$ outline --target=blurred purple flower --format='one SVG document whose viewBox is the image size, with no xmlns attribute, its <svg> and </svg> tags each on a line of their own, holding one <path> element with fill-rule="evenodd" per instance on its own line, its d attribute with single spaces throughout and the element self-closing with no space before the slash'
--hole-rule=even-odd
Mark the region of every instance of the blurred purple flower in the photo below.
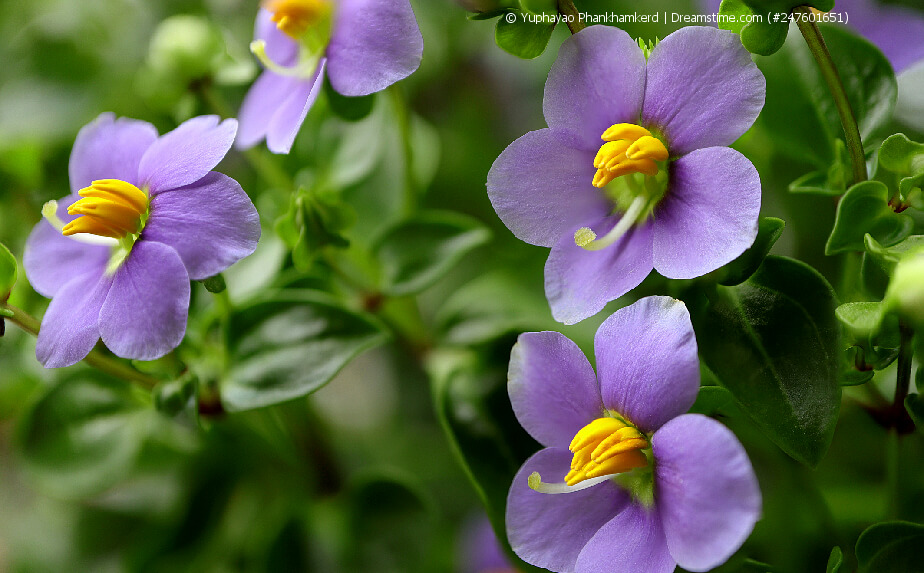
<svg viewBox="0 0 924 573">
<path fill-rule="evenodd" d="M 521 241 L 552 248 L 545 270 L 546 293 L 555 319 L 568 325 L 590 317 L 639 284 L 653 268 L 668 278 L 686 279 L 700 276 L 727 264 L 747 249 L 756 237 L 761 189 L 758 172 L 744 156 L 728 147 L 752 125 L 763 106 L 766 82 L 735 34 L 708 27 L 685 27 L 664 39 L 646 56 L 638 44 L 619 28 L 592 25 L 564 42 L 545 86 L 544 113 L 549 128 L 528 133 L 509 146 L 494 163 L 487 180 L 489 198 L 502 221 Z"/>
<path fill-rule="evenodd" d="M 597 362 L 597 375 L 577 345 L 557 332 L 524 333 L 512 351 L 508 388 L 514 412 L 525 429 L 545 447 L 526 461 L 515 477 L 508 494 L 506 516 L 508 536 L 514 551 L 528 563 L 558 572 L 599 573 L 614 571 L 672 572 L 677 565 L 691 571 L 706 571 L 724 562 L 743 544 L 759 518 L 762 504 L 758 484 L 745 450 L 727 427 L 699 414 L 686 414 L 700 389 L 696 341 L 685 305 L 669 297 L 648 297 L 611 315 L 597 331 L 594 343 Z M 564 479 L 565 483 L 543 482 Z"/>
<path fill-rule="evenodd" d="M 478 517 L 469 521 L 463 529 L 461 543 L 459 547 L 459 573 L 517 573 L 505 554 L 488 518 L 484 515 L 479 515 Z"/>
<path fill-rule="evenodd" d="M 250 46 L 266 69 L 247 93 L 239 113 L 240 129 L 237 140 L 238 148 L 250 148 L 265 139 L 270 150 L 275 153 L 288 153 L 305 118 L 323 86 L 325 72 L 336 91 L 345 96 L 364 96 L 380 91 L 413 73 L 419 66 L 422 56 L 423 40 L 409 0 L 265 0 L 256 20 L 255 40 Z"/>
<path fill-rule="evenodd" d="M 211 170 L 223 159 L 234 139 L 238 124 L 233 118 L 220 123 L 217 116 L 194 117 L 163 136 L 149 123 L 104 114 L 80 130 L 71 153 L 69 171 L 72 194 L 59 202 L 50 201 L 43 210 L 45 217 L 33 230 L 27 242 L 23 263 L 29 280 L 36 291 L 52 299 L 43 320 L 36 348 L 37 359 L 48 368 L 69 366 L 83 359 L 101 338 L 110 350 L 124 358 L 151 360 L 165 355 L 180 343 L 185 333 L 190 295 L 190 280 L 201 280 L 217 274 L 254 251 L 260 236 L 259 217 L 250 199 L 235 180 Z"/>
</svg>

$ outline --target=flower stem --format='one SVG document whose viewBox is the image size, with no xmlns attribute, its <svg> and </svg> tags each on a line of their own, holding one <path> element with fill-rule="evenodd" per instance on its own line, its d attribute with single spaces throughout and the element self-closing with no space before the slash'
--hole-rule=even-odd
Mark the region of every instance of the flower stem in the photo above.
<svg viewBox="0 0 924 573">
<path fill-rule="evenodd" d="M 157 378 L 141 373 L 125 363 L 114 359 L 95 349 L 85 357 L 83 361 L 96 369 L 121 379 L 138 384 L 145 389 L 150 390 L 161 381 Z M 40 328 L 40 322 L 23 310 L 8 304 L 1 304 L 0 308 L 9 311 L 13 315 L 5 319 L 13 323 L 26 332 L 34 336 L 38 335 Z"/>
<path fill-rule="evenodd" d="M 558 13 L 568 18 L 567 26 L 572 34 L 576 34 L 586 27 L 584 23 L 581 20 L 579 11 L 574 4 L 572 0 L 558 0 Z"/>
<path fill-rule="evenodd" d="M 914 334 L 913 330 L 903 323 L 900 323 L 900 346 L 897 364 L 897 373 L 895 394 L 892 406 L 896 413 L 905 413 L 904 401 L 909 392 L 912 371 L 913 353 L 913 348 L 912 343 Z"/>
<path fill-rule="evenodd" d="M 396 84 L 387 89 L 392 97 L 392 101 L 397 118 L 398 126 L 402 143 L 402 150 L 404 162 L 404 196 L 403 209 L 405 215 L 410 215 L 416 211 L 418 198 L 416 177 L 414 171 L 414 151 L 412 137 L 413 136 L 410 111 L 400 85 Z"/>
<path fill-rule="evenodd" d="M 808 6 L 798 6 L 792 12 L 798 15 L 797 24 L 821 72 L 823 78 L 835 102 L 843 129 L 853 168 L 853 184 L 865 181 L 868 177 L 864 151 L 858 125 L 845 89 L 820 31 L 812 18 L 812 14 Z"/>
</svg>

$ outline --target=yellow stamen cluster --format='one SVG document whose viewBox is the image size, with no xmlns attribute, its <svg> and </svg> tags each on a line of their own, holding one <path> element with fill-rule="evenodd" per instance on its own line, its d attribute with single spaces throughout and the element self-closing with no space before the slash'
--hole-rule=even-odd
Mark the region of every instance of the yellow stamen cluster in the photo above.
<svg viewBox="0 0 924 573">
<path fill-rule="evenodd" d="M 69 236 L 82 233 L 117 239 L 121 239 L 140 232 L 148 210 L 149 202 L 147 195 L 132 184 L 119 180 L 95 180 L 90 187 L 82 189 L 78 192 L 83 199 L 77 201 L 68 208 L 68 214 L 81 216 L 63 226 L 62 235 Z"/>
<path fill-rule="evenodd" d="M 266 0 L 262 6 L 272 13 L 272 21 L 277 24 L 278 29 L 294 39 L 298 40 L 312 27 L 317 24 L 331 13 L 331 5 L 329 0 Z"/>
<path fill-rule="evenodd" d="M 565 484 L 572 486 L 582 481 L 597 477 L 625 472 L 635 468 L 647 466 L 648 460 L 642 450 L 648 447 L 648 441 L 637 429 L 615 418 L 606 417 L 596 419 L 584 427 L 576 434 L 569 447 L 573 455 L 570 472 L 565 476 Z"/>
<path fill-rule="evenodd" d="M 658 173 L 657 161 L 666 161 L 669 156 L 668 150 L 662 142 L 652 135 L 650 131 L 638 125 L 625 123 L 614 125 L 607 129 L 601 137 L 604 142 L 594 159 L 594 166 L 597 170 L 593 182 L 594 187 L 603 188 L 617 177 L 633 173 L 642 173 L 651 177 Z"/>
</svg>

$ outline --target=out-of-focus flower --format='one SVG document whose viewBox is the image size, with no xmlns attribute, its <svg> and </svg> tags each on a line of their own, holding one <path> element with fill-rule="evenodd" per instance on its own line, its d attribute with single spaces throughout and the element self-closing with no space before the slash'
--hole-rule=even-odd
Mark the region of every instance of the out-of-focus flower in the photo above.
<svg viewBox="0 0 924 573">
<path fill-rule="evenodd" d="M 594 340 L 597 374 L 575 343 L 556 332 L 523 333 L 512 351 L 508 388 L 515 415 L 526 430 L 545 447 L 523 464 L 508 493 L 506 516 L 508 536 L 514 551 L 526 562 L 558 572 L 599 573 L 614 571 L 672 572 L 677 565 L 691 571 L 706 571 L 726 561 L 748 537 L 761 512 L 761 497 L 754 471 L 741 444 L 725 426 L 703 415 L 684 414 L 694 402 L 699 386 L 697 347 L 686 306 L 669 297 L 649 297 L 616 312 L 601 325 Z"/>
<path fill-rule="evenodd" d="M 250 89 L 239 112 L 240 129 L 236 145 L 246 149 L 265 139 L 270 150 L 276 153 L 288 153 L 307 114 L 321 90 L 326 72 L 334 89 L 344 96 L 364 96 L 380 91 L 413 73 L 419 66 L 422 56 L 423 40 L 412 9 L 408 0 L 265 0 L 257 16 L 255 36 L 251 49 L 266 69 Z"/>
<path fill-rule="evenodd" d="M 458 555 L 459 565 L 458 569 L 459 573 L 517 573 L 506 556 L 495 534 L 490 522 L 486 516 L 481 515 L 467 523 L 463 530 Z"/>
<path fill-rule="evenodd" d="M 180 343 L 185 333 L 190 295 L 190 280 L 200 280 L 215 275 L 254 251 L 260 236 L 259 216 L 249 198 L 236 181 L 213 170 L 233 144 L 238 122 L 211 116 L 195 117 L 162 137 L 150 123 L 103 114 L 79 132 L 71 154 L 69 168 L 72 194 L 60 201 L 50 201 L 43 210 L 44 220 L 35 227 L 28 240 L 23 258 L 27 277 L 37 292 L 52 299 L 43 320 L 35 354 L 45 367 L 68 367 L 84 358 L 101 337 L 109 349 L 123 358 L 153 360 L 167 353 Z"/>
<path fill-rule="evenodd" d="M 924 328 L 924 251 L 916 250 L 904 255 L 896 266 L 883 301 L 889 309 L 895 312 L 903 319 L 919 329 Z"/>
<path fill-rule="evenodd" d="M 664 39 L 647 55 L 622 29 L 592 25 L 564 42 L 545 87 L 544 112 L 549 128 L 528 133 L 509 146 L 493 164 L 486 187 L 493 206 L 507 227 L 522 241 L 553 248 L 545 268 L 546 294 L 556 320 L 569 324 L 584 320 L 639 284 L 653 268 L 668 278 L 686 279 L 701 276 L 733 260 L 751 245 L 756 236 L 761 190 L 759 175 L 748 159 L 728 147 L 753 124 L 764 104 L 765 80 L 734 33 L 707 27 L 685 27 Z"/>
</svg>

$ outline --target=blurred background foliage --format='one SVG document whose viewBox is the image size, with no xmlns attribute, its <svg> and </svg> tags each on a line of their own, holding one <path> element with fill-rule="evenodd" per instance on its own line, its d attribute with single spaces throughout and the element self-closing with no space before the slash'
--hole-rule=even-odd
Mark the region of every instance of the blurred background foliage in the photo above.
<svg viewBox="0 0 924 573">
<path fill-rule="evenodd" d="M 513 420 L 505 387 L 507 360 L 517 334 L 526 330 L 561 330 L 592 356 L 592 335 L 605 316 L 641 296 L 677 292 L 681 287 L 653 274 L 635 292 L 579 326 L 565 327 L 552 321 L 543 293 L 542 268 L 548 251 L 517 241 L 497 219 L 485 194 L 485 174 L 504 147 L 525 132 L 544 127 L 541 102 L 545 76 L 569 30 L 556 26 L 545 51 L 533 60 L 518 59 L 496 46 L 494 20 L 477 21 L 451 0 L 412 0 L 426 42 L 422 68 L 406 81 L 365 101 L 343 101 L 329 90 L 312 110 L 289 157 L 274 157 L 262 149 L 230 154 L 219 169 L 240 181 L 261 212 L 265 235 L 256 254 L 226 272 L 227 299 L 195 285 L 187 339 L 172 357 L 139 367 L 167 381 L 149 394 L 82 365 L 63 371 L 44 371 L 34 359 L 34 339 L 10 325 L 0 343 L 0 571 L 198 571 L 472 571 L 486 542 L 471 543 L 471 530 L 483 527 L 485 508 L 501 532 L 505 492 L 518 465 L 538 447 Z M 0 240 L 18 257 L 45 201 L 68 194 L 67 159 L 78 129 L 104 111 L 151 121 L 164 133 L 194 114 L 233 114 L 257 69 L 247 50 L 258 3 L 248 0 L 1 0 L 0 21 Z M 831 449 L 814 470 L 797 463 L 770 442 L 725 394 L 706 395 L 695 407 L 726 422 L 745 444 L 760 478 L 766 511 L 751 538 L 721 571 L 823 571 L 833 547 L 842 547 L 850 571 L 856 537 L 871 524 L 891 517 L 924 523 L 924 442 L 919 433 L 897 442 L 863 410 L 871 399 L 864 387 L 846 389 Z M 757 58 L 770 83 L 788 99 L 775 101 L 771 90 L 763 119 L 735 145 L 757 165 L 764 185 L 763 214 L 787 221 L 773 252 L 803 260 L 825 275 L 843 301 L 854 300 L 840 268 L 860 264 L 853 252 L 826 258 L 825 244 L 834 221 L 836 201 L 828 196 L 789 192 L 790 183 L 830 164 L 816 130 L 811 108 L 791 103 L 811 98 L 804 85 L 789 88 L 790 60 Z M 592 12 L 702 13 L 693 2 L 588 0 L 577 7 Z M 10 302 L 40 317 L 47 302 L 20 279 Z M 625 24 L 632 37 L 663 38 L 679 24 Z M 877 373 L 874 383 L 888 394 L 894 368 Z M 886 476 L 888 456 L 901 456 L 900 475 Z M 889 487 L 905 492 L 897 506 Z M 704 385 L 717 384 L 704 366 Z"/>
</svg>

